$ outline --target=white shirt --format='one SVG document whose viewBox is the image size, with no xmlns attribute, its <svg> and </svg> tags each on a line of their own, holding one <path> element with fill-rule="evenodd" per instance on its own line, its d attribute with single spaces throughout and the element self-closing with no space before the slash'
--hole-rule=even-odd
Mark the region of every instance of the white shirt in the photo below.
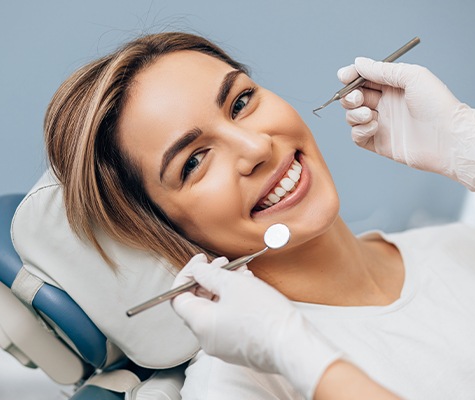
<svg viewBox="0 0 475 400">
<path fill-rule="evenodd" d="M 475 399 L 475 230 L 459 223 L 445 226 L 425 228 L 394 234 L 381 235 L 387 241 L 395 244 L 401 252 L 405 268 L 405 279 L 400 298 L 392 304 L 385 306 L 340 307 L 301 303 L 294 303 L 316 327 L 337 346 L 346 353 L 348 359 L 361 368 L 376 381 L 406 399 Z M 183 400 L 198 399 L 214 400 L 271 399 L 304 399 L 282 376 L 254 372 L 248 368 L 228 364 L 201 351 L 191 362 L 186 372 L 187 377 L 182 392 Z"/>
</svg>

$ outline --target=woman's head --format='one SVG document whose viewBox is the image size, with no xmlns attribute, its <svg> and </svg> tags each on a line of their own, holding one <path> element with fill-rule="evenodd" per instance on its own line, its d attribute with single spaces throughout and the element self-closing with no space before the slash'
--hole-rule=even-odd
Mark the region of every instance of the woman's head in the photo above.
<svg viewBox="0 0 475 400">
<path fill-rule="evenodd" d="M 102 227 L 108 234 L 129 245 L 162 254 L 176 265 L 183 265 L 190 256 L 202 248 L 232 257 L 261 246 L 263 232 L 273 221 L 304 225 L 322 214 L 320 225 L 332 220 L 337 200 L 330 177 L 309 130 L 295 111 L 283 100 L 255 84 L 249 77 L 245 68 L 203 38 L 181 33 L 166 33 L 147 36 L 132 42 L 113 54 L 83 67 L 64 83 L 53 98 L 46 117 L 45 128 L 48 151 L 53 168 L 64 186 L 68 218 L 76 232 L 84 234 L 100 248 L 94 233 L 96 226 Z M 289 187 L 279 203 L 265 210 L 268 194 L 283 185 L 277 183 L 287 176 L 297 181 L 295 189 Z M 295 158 L 304 164 L 303 172 L 288 173 Z M 312 184 L 318 174 L 319 187 Z"/>
</svg>

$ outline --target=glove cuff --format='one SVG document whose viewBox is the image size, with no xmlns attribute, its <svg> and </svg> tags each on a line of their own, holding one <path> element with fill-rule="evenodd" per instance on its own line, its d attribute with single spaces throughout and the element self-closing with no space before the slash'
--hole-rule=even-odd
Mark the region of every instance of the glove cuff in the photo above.
<svg viewBox="0 0 475 400">
<path fill-rule="evenodd" d="M 277 343 L 278 349 L 275 362 L 278 372 L 287 378 L 299 392 L 303 394 L 306 399 L 312 399 L 317 386 L 325 370 L 334 362 L 343 357 L 343 353 L 335 346 L 318 332 L 318 331 L 297 309 L 286 325 L 286 329 L 280 332 Z"/>
</svg>

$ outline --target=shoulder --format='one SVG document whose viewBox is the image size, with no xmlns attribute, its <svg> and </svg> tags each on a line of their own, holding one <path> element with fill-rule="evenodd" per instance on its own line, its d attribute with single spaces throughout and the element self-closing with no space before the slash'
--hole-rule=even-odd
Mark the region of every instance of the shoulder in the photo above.
<svg viewBox="0 0 475 400">
<path fill-rule="evenodd" d="M 460 223 L 453 223 L 444 225 L 426 227 L 411 229 L 403 232 L 383 234 L 383 237 L 389 241 L 394 242 L 409 243 L 423 247 L 428 246 L 453 244 L 458 245 L 475 247 L 475 230 L 473 227 Z"/>
<path fill-rule="evenodd" d="M 220 400 L 225 399 L 230 400 L 255 399 L 263 400 L 292 399 L 303 399 L 290 385 L 283 377 L 276 375 L 257 372 L 249 368 L 226 363 L 219 359 L 208 355 L 201 350 L 190 363 L 185 373 L 185 382 L 181 392 L 182 400 Z"/>
<path fill-rule="evenodd" d="M 446 250 L 452 249 L 457 251 L 461 249 L 475 252 L 475 227 L 458 222 L 449 224 L 434 226 L 416 228 L 394 233 L 387 233 L 379 231 L 371 231 L 358 235 L 361 239 L 372 240 L 381 238 L 386 241 L 395 245 L 402 250 L 434 250 L 442 248 Z"/>
<path fill-rule="evenodd" d="M 395 244 L 402 252 L 415 254 L 420 253 L 436 258 L 440 257 L 440 261 L 449 259 L 453 261 L 457 261 L 463 264 L 473 265 L 475 261 L 475 228 L 461 223 L 453 223 L 444 225 L 412 229 L 404 232 L 387 234 L 383 235 L 386 240 Z"/>
</svg>

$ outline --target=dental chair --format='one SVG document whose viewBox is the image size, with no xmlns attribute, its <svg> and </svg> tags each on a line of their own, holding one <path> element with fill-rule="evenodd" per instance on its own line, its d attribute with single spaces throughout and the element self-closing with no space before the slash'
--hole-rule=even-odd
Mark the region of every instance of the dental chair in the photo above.
<svg viewBox="0 0 475 400">
<path fill-rule="evenodd" d="M 188 360 L 198 351 L 200 344 L 167 303 L 131 318 L 126 317 L 126 310 L 168 289 L 173 281 L 175 272 L 164 260 L 134 249 L 127 248 L 104 235 L 100 235 L 101 244 L 117 263 L 119 269 L 113 270 L 91 245 L 79 239 L 69 228 L 62 199 L 62 187 L 50 171 L 46 171 L 40 180 L 27 195 L 0 195 L 0 346 L 26 367 L 42 369 L 52 380 L 60 384 L 76 386 L 72 400 L 137 400 L 154 399 L 181 400 L 179 392 L 184 380 L 184 369 Z"/>
</svg>

